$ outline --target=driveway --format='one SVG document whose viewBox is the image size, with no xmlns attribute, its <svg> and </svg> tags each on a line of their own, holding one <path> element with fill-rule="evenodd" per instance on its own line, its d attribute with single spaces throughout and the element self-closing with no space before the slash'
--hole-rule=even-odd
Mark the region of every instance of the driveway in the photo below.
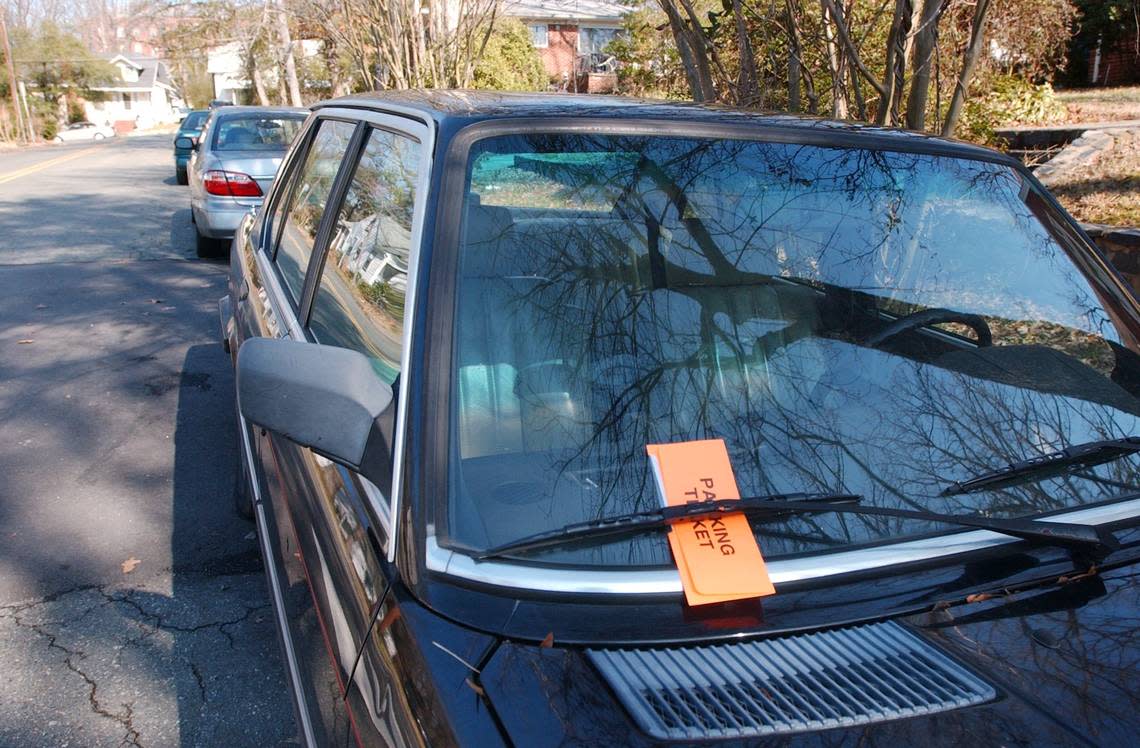
<svg viewBox="0 0 1140 748">
<path fill-rule="evenodd" d="M 0 153 L 0 675 L 0 746 L 253 746 L 295 744 L 292 710 L 252 525 L 235 515 L 232 498 L 236 447 L 232 373 L 218 340 L 216 300 L 224 293 L 226 264 L 195 260 L 186 188 L 175 186 L 168 135 Z"/>
</svg>

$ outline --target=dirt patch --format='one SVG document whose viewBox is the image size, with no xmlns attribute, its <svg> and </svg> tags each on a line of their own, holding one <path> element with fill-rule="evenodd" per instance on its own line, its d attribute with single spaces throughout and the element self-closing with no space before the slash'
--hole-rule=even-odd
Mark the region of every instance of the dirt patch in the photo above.
<svg viewBox="0 0 1140 748">
<path fill-rule="evenodd" d="M 1120 226 L 1140 226 L 1140 128 L 1114 133 L 1115 142 L 1112 148 L 1106 150 L 1090 163 L 1068 169 L 1051 182 L 1050 189 L 1073 215 L 1082 222 Z"/>
</svg>

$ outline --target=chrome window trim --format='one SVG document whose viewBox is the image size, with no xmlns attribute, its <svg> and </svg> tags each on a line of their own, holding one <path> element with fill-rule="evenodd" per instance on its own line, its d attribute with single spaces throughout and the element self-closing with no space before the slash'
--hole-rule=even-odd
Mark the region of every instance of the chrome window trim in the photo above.
<svg viewBox="0 0 1140 748">
<path fill-rule="evenodd" d="M 409 387 L 407 381 L 407 362 L 412 361 L 412 333 L 414 326 L 421 253 L 428 192 L 430 187 L 435 136 L 435 123 L 429 118 L 410 118 L 405 114 L 394 114 L 375 110 L 334 107 L 320 107 L 314 111 L 320 116 L 351 118 L 380 129 L 413 139 L 419 143 L 421 160 L 416 203 L 414 207 L 408 267 L 407 290 L 405 296 L 405 315 L 401 347 L 401 385 L 397 394 L 397 413 L 393 451 L 393 469 L 391 497 L 387 505 L 377 499 L 379 493 L 365 492 L 373 509 L 378 516 L 387 515 L 387 560 L 394 563 L 397 545 L 399 508 L 401 503 L 405 464 L 405 452 Z"/>
<path fill-rule="evenodd" d="M 356 109 L 322 108 L 318 117 L 333 117 L 360 121 L 380 129 L 411 138 L 419 143 L 421 150 L 420 176 L 417 191 L 421 197 L 414 208 L 409 259 L 407 292 L 405 298 L 405 316 L 401 347 L 401 374 L 405 372 L 404 362 L 411 361 L 412 330 L 427 197 L 430 181 L 435 130 L 432 121 L 412 121 L 400 116 Z M 386 549 L 388 562 L 394 561 L 398 534 L 395 528 L 403 483 L 408 386 L 402 382 L 398 395 L 393 456 L 393 477 L 390 501 L 385 503 L 379 490 L 367 490 L 372 485 L 362 480 L 369 505 L 387 534 Z M 291 339 L 304 342 L 306 338 L 292 305 L 288 303 L 276 274 L 274 264 L 265 253 L 264 243 L 254 255 L 271 304 Z"/>
<path fill-rule="evenodd" d="M 307 154 L 313 132 L 317 126 L 318 118 L 311 111 L 302 128 L 285 154 L 275 176 L 271 192 L 262 202 L 262 219 L 258 231 L 259 249 L 268 252 L 268 245 L 273 245 L 277 232 L 273 230 L 271 218 L 281 200 L 289 199 L 292 186 L 290 182 L 296 175 L 295 167 Z M 283 176 L 288 178 L 282 180 Z"/>
<path fill-rule="evenodd" d="M 425 562 L 428 570 L 448 576 L 497 587 L 551 593 L 645 595 L 678 594 L 682 592 L 680 578 L 676 568 L 635 571 L 559 568 L 493 560 L 480 562 L 470 556 L 439 546 L 433 532 L 427 538 Z M 772 582 L 776 585 L 823 578 L 846 573 L 869 571 L 902 564 L 925 561 L 1023 541 L 986 530 L 975 530 L 847 551 L 841 551 L 791 559 L 768 561 L 767 567 Z M 1042 521 L 1098 525 L 1129 519 L 1140 515 L 1140 498 L 1130 498 L 1110 504 L 1078 509 L 1041 518 Z"/>
<path fill-rule="evenodd" d="M 238 407 L 238 414 L 244 458 L 249 471 L 254 510 L 255 526 L 273 600 L 274 617 L 281 637 L 294 698 L 306 746 L 317 746 L 306 697 L 301 686 L 300 668 L 287 622 L 284 616 L 285 607 L 273 554 L 269 543 L 264 504 L 256 477 L 255 464 L 249 439 L 249 425 Z"/>
<path fill-rule="evenodd" d="M 275 265 L 268 257 L 262 246 L 254 255 L 262 283 L 262 287 L 266 289 L 269 304 L 273 307 L 274 313 L 279 323 L 285 327 L 280 336 L 303 342 L 305 338 L 293 307 L 280 284 Z"/>
<path fill-rule="evenodd" d="M 382 550 L 386 551 L 392 541 L 392 518 L 385 499 L 381 490 L 362 475 L 356 474 L 357 479 L 369 503 L 373 508 L 377 523 L 383 531 L 384 537 L 378 538 Z"/>
</svg>

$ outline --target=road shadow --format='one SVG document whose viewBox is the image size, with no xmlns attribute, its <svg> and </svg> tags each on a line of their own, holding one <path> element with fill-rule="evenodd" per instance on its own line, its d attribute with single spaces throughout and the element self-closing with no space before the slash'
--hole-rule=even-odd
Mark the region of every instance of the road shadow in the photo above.
<svg viewBox="0 0 1140 748">
<path fill-rule="evenodd" d="M 131 618 L 156 629 L 157 639 L 169 647 L 151 655 L 173 685 L 177 704 L 179 744 L 184 748 L 226 745 L 275 746 L 295 744 L 294 720 L 254 525 L 236 514 L 233 495 L 238 448 L 233 375 L 229 357 L 219 343 L 190 346 L 178 379 L 166 385 L 178 390 L 172 496 L 173 516 L 171 535 L 171 594 L 132 590 L 125 600 Z"/>
<path fill-rule="evenodd" d="M 162 184 L 167 185 L 177 185 L 177 179 L 173 176 L 169 176 L 162 180 Z"/>
<path fill-rule="evenodd" d="M 75 396 L 58 406 L 46 392 L 33 393 L 35 418 L 63 429 L 72 450 L 94 450 L 84 480 L 73 482 L 78 494 L 67 515 L 82 514 L 84 503 L 98 501 L 96 513 L 84 514 L 63 545 L 40 527 L 20 527 L 14 501 L 0 503 L 0 525 L 34 535 L 34 541 L 4 547 L 5 569 L 22 571 L 44 591 L 40 598 L 0 609 L 0 667 L 24 687 L 15 700 L 0 687 L 0 745 L 64 745 L 79 738 L 83 745 L 272 746 L 296 745 L 292 706 L 254 528 L 235 513 L 233 495 L 237 440 L 232 366 L 220 343 L 199 342 L 184 348 L 178 365 L 164 365 L 161 356 L 138 349 L 119 352 L 116 365 L 84 359 L 81 365 L 98 371 L 100 388 L 118 411 L 145 411 L 138 440 L 105 445 L 110 418 Z M 170 283 L 160 299 L 137 302 L 158 309 L 173 301 L 183 314 L 164 314 L 156 331 L 176 339 L 203 338 L 204 320 Z M 53 357 L 53 365 L 30 379 L 84 380 L 90 377 Z M 82 494 L 107 483 L 121 503 Z M 128 528 L 165 534 L 146 547 Z M 62 449 L 42 450 L 52 470 L 59 472 Z M 172 469 L 151 451 L 167 452 L 173 439 Z M 26 686 L 33 671 L 37 682 L 51 683 L 48 691 Z M 160 414 L 170 407 L 175 411 L 171 431 Z M 103 549 L 104 535 L 122 533 Z M 57 517 L 49 526 L 67 525 L 67 517 Z M 24 493 L 18 480 L 13 497 Z"/>
<path fill-rule="evenodd" d="M 171 213 L 168 230 L 170 246 L 173 250 L 190 259 L 195 256 L 194 251 L 196 230 L 191 220 L 192 212 L 190 207 L 175 210 Z"/>
</svg>

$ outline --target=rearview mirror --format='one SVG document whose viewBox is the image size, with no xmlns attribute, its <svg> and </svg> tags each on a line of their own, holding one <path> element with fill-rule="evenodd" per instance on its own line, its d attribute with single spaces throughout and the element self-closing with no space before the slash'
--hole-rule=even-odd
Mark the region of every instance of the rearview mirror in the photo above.
<svg viewBox="0 0 1140 748">
<path fill-rule="evenodd" d="M 390 486 L 393 395 L 392 388 L 378 378 L 367 357 L 357 352 L 342 348 L 267 338 L 251 338 L 240 346 L 237 361 L 237 390 L 240 413 L 250 422 L 277 433 L 361 474 L 383 490 Z"/>
<path fill-rule="evenodd" d="M 192 149 L 196 148 L 196 142 L 192 139 L 188 137 L 178 137 L 175 141 L 175 147 L 181 149 Z"/>
</svg>

